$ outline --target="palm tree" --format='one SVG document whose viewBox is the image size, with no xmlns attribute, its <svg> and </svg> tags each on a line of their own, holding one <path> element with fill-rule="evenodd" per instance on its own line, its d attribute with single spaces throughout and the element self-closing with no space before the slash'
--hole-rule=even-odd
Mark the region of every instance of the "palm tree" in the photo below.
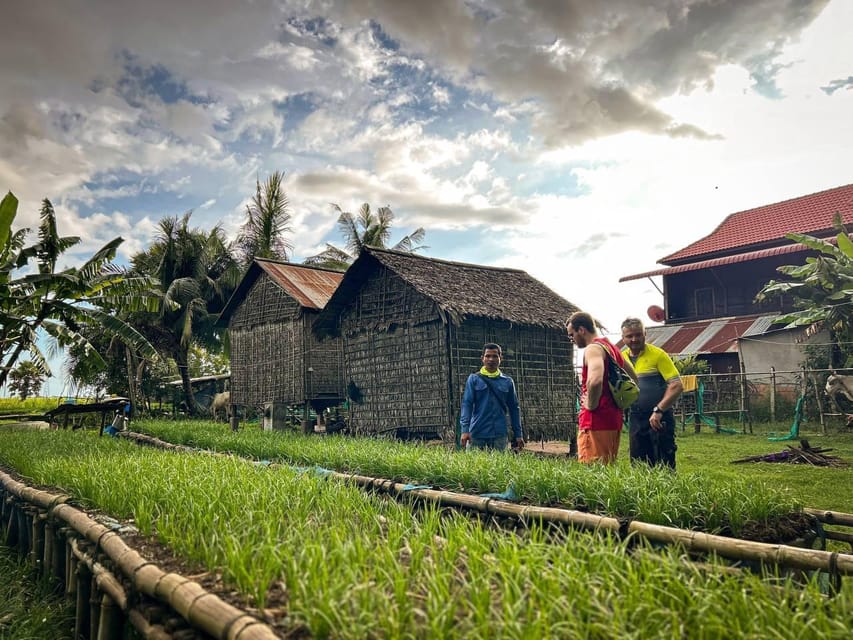
<svg viewBox="0 0 853 640">
<path fill-rule="evenodd" d="M 247 269 L 255 257 L 279 259 L 287 261 L 292 245 L 284 238 L 285 234 L 292 231 L 290 225 L 291 215 L 288 209 L 288 200 L 282 185 L 285 173 L 277 171 L 271 174 L 263 186 L 256 179 L 256 194 L 246 208 L 247 220 L 242 227 L 236 241 L 236 245 L 243 269 Z"/>
<path fill-rule="evenodd" d="M 80 242 L 78 237 L 63 237 L 58 234 L 54 209 L 47 198 L 42 203 L 37 243 L 24 248 L 27 228 L 12 232 L 11 227 L 17 212 L 17 200 L 10 192 L 0 203 L 0 387 L 5 383 L 10 372 L 22 354 L 28 352 L 34 366 L 47 377 L 52 374 L 37 343 L 39 331 L 45 331 L 61 347 L 76 345 L 97 361 L 102 359 L 85 335 L 86 321 L 94 321 L 102 332 L 113 335 L 152 358 L 157 354 L 144 337 L 114 313 L 115 309 L 156 309 L 157 299 L 147 293 L 155 283 L 151 278 L 131 275 L 111 262 L 123 238 L 116 238 L 100 249 L 80 267 L 70 267 L 58 272 L 55 267 L 63 253 Z M 16 271 L 26 268 L 34 259 L 37 271 L 16 277 Z"/>
<path fill-rule="evenodd" d="M 9 390 L 14 393 L 18 394 L 21 400 L 25 400 L 29 397 L 33 397 L 38 396 L 42 386 L 45 375 L 33 362 L 26 360 L 21 362 L 9 373 Z"/>
<path fill-rule="evenodd" d="M 221 349 L 222 334 L 214 327 L 219 314 L 236 287 L 240 274 L 240 269 L 229 250 L 221 227 L 217 226 L 208 232 L 189 228 L 190 211 L 179 220 L 176 216 L 163 218 L 159 223 L 159 233 L 154 243 L 145 251 L 133 256 L 132 261 L 135 271 L 155 277 L 159 280 L 162 303 L 158 315 L 137 316 L 134 320 L 163 356 L 174 359 L 181 377 L 185 404 L 189 412 L 195 416 L 198 411 L 190 383 L 189 360 L 190 346 L 196 342 L 214 350 Z"/>
<path fill-rule="evenodd" d="M 387 248 L 387 243 L 390 238 L 390 231 L 394 216 L 390 206 L 381 207 L 373 214 L 368 203 L 363 203 L 357 215 L 343 211 L 339 205 L 332 204 L 333 208 L 339 213 L 338 226 L 346 241 L 346 251 L 328 243 L 324 251 L 305 260 L 304 264 L 344 270 L 356 259 L 364 246 Z M 428 247 L 421 244 L 425 236 L 424 228 L 418 228 L 395 244 L 391 249 L 406 252 L 416 252 Z"/>
</svg>

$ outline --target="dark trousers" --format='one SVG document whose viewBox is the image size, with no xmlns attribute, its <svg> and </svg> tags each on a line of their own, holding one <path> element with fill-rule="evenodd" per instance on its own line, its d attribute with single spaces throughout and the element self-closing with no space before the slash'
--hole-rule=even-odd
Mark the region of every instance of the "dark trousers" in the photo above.
<svg viewBox="0 0 853 640">
<path fill-rule="evenodd" d="M 675 418 L 672 411 L 665 412 L 662 417 L 662 429 L 657 431 L 652 429 L 649 422 L 651 412 L 633 412 L 629 413 L 629 429 L 630 457 L 632 461 L 642 461 L 652 465 L 664 465 L 674 470 L 676 465 L 675 456 L 677 447 L 675 441 Z"/>
</svg>

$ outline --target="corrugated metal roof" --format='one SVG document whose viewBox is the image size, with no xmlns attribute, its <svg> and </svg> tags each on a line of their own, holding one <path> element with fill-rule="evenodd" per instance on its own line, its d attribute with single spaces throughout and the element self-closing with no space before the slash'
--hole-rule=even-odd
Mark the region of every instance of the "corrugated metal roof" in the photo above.
<svg viewBox="0 0 853 640">
<path fill-rule="evenodd" d="M 343 273 L 320 270 L 299 265 L 256 259 L 260 267 L 280 286 L 302 306 L 319 310 L 323 309 L 341 281 Z"/>
<path fill-rule="evenodd" d="M 671 324 L 660 326 L 653 326 L 646 329 L 647 341 L 672 355 L 705 354 L 736 352 L 738 339 L 748 336 L 754 336 L 785 328 L 781 325 L 773 325 L 772 321 L 777 315 L 767 315 L 763 316 L 748 316 L 698 321 L 681 324 Z"/>
<path fill-rule="evenodd" d="M 656 275 L 671 275 L 696 270 L 710 268 L 742 262 L 760 259 L 777 255 L 808 251 L 808 248 L 800 244 L 796 243 L 782 246 L 748 252 L 736 255 L 712 259 L 671 267 L 663 267 L 653 270 L 620 278 L 619 283 Z"/>
<path fill-rule="evenodd" d="M 753 246 L 784 239 L 787 234 L 793 232 L 809 234 L 831 230 L 833 214 L 840 213 L 844 224 L 853 223 L 853 183 L 831 189 L 731 214 L 710 234 L 680 250 L 661 259 L 660 263 L 669 264 L 706 255 Z"/>
</svg>

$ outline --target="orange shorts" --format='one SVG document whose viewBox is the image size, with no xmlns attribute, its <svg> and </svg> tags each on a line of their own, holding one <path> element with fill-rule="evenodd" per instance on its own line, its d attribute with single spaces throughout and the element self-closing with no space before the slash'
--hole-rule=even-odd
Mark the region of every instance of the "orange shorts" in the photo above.
<svg viewBox="0 0 853 640">
<path fill-rule="evenodd" d="M 578 461 L 584 463 L 600 462 L 606 465 L 615 461 L 618 453 L 621 434 L 621 430 L 580 430 L 577 437 L 578 445 Z"/>
</svg>

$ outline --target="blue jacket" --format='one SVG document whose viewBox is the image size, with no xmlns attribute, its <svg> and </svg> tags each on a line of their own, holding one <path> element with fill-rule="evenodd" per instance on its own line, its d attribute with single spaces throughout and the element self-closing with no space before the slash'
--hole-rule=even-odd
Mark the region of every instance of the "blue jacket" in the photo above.
<svg viewBox="0 0 853 640">
<path fill-rule="evenodd" d="M 476 373 L 470 375 L 467 380 L 461 404 L 461 416 L 460 420 L 462 433 L 471 433 L 472 438 L 490 438 L 508 436 L 504 409 L 486 385 L 490 383 L 496 394 L 504 401 L 508 410 L 515 439 L 523 437 L 517 394 L 512 378 L 502 373 L 497 378 L 488 378 Z"/>
</svg>

